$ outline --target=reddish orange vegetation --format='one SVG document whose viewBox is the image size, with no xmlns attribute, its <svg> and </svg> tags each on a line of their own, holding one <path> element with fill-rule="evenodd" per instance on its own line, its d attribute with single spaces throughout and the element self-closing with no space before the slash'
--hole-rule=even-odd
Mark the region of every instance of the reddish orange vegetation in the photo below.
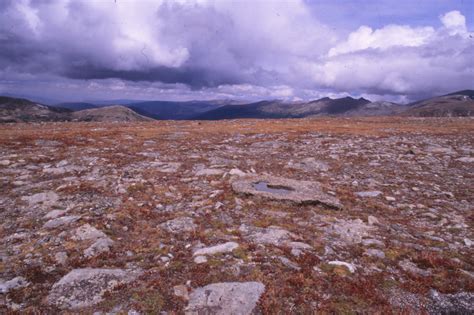
<svg viewBox="0 0 474 315">
<path fill-rule="evenodd" d="M 462 162 L 458 158 L 472 155 L 474 144 L 474 118 L 377 118 L 333 118 L 273 120 L 189 121 L 164 121 L 140 123 L 75 123 L 7 124 L 0 126 L 0 147 L 12 164 L 1 169 L 3 173 L 1 191 L 6 211 L 0 216 L 6 223 L 0 227 L 1 245 L 17 250 L 7 265 L 0 263 L 1 271 L 8 279 L 20 274 L 31 282 L 31 286 L 13 291 L 8 297 L 16 303 L 24 303 L 26 312 L 57 312 L 43 300 L 53 284 L 72 269 L 88 267 L 115 268 L 138 267 L 146 272 L 140 281 L 120 287 L 107 295 L 106 301 L 87 311 L 109 311 L 120 303 L 144 313 L 181 313 L 188 302 L 173 294 L 173 287 L 190 281 L 193 288 L 216 282 L 239 281 L 260 281 L 267 287 L 258 304 L 263 313 L 379 313 L 422 312 L 418 306 L 391 301 L 394 292 L 417 295 L 422 301 L 431 288 L 443 293 L 474 292 L 472 273 L 474 269 L 473 252 L 462 240 L 472 238 L 474 174 L 472 164 Z M 233 168 L 291 178 L 317 181 L 343 202 L 344 210 L 337 211 L 314 205 L 297 205 L 237 195 L 232 189 L 228 176 L 197 177 L 194 167 L 199 164 L 228 171 Z M 47 190 L 55 192 L 72 204 L 68 214 L 81 215 L 81 219 L 62 230 L 45 230 L 43 217 L 49 210 L 67 208 L 68 202 L 49 209 L 38 208 L 31 212 L 22 197 Z M 64 236 L 54 247 L 48 237 L 57 237 L 87 222 L 104 232 L 115 242 L 112 251 L 88 258 L 82 254 L 89 243 L 79 244 Z M 289 247 L 257 244 L 249 240 L 238 228 L 242 224 L 263 228 L 278 226 L 295 234 L 293 241 L 306 243 L 313 249 L 295 256 Z M 375 243 L 350 242 L 330 228 L 337 223 L 359 220 L 366 225 L 368 215 L 375 216 L 380 222 L 361 238 Z M 206 264 L 194 264 L 191 249 L 200 243 L 209 246 L 232 240 L 241 246 L 231 253 L 210 256 Z M 163 222 L 182 216 L 192 216 L 197 227 L 193 232 L 173 234 L 159 227 Z M 286 167 L 289 160 L 298 161 L 313 157 L 328 164 L 329 171 L 309 171 Z M 57 175 L 42 171 L 65 160 L 86 170 Z M 156 160 L 181 163 L 178 171 L 166 173 L 151 165 Z M 18 231 L 34 231 L 28 238 L 17 243 L 5 240 Z M 55 265 L 53 255 L 59 249 L 68 253 L 67 265 Z M 332 260 L 349 261 L 358 267 L 353 274 L 347 268 L 328 264 Z M 26 166 L 34 166 L 23 180 L 28 182 L 17 186 L 13 183 Z M 399 264 L 406 260 L 429 275 L 402 269 Z M 356 191 L 381 191 L 380 197 L 358 198 Z M 32 254 L 53 269 L 26 263 Z M 53 148 L 36 144 L 38 140 L 51 140 L 61 142 Z M 277 257 L 289 258 L 298 268 L 286 267 Z M 368 256 L 367 249 L 378 249 L 381 256 Z M 448 151 L 428 151 L 432 144 Z M 141 153 L 159 153 L 157 159 Z M 119 194 L 116 189 L 119 183 L 125 188 Z M 19 171 L 10 173 L 15 162 Z M 96 173 L 96 181 L 86 179 Z M 172 211 L 162 210 L 172 205 Z"/>
</svg>

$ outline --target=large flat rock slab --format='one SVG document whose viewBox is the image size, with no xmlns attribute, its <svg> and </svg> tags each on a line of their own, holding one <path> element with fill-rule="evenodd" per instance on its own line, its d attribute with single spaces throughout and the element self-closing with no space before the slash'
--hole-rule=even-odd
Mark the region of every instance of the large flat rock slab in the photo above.
<svg viewBox="0 0 474 315">
<path fill-rule="evenodd" d="M 83 268 L 83 269 L 74 269 L 54 284 L 48 296 L 48 302 L 62 309 L 78 309 L 92 306 L 102 301 L 105 293 L 113 289 L 119 285 L 130 282 L 136 279 L 140 273 L 136 271 L 130 271 L 119 269 L 105 269 Z"/>
<path fill-rule="evenodd" d="M 228 315 L 249 315 L 253 313 L 260 297 L 265 292 L 265 286 L 259 282 L 228 282 L 226 283 L 215 283 L 202 287 L 196 289 L 191 293 L 189 303 L 185 311 L 185 315 L 199 315 L 203 314 Z"/>
<path fill-rule="evenodd" d="M 336 209 L 341 209 L 343 204 L 335 197 L 328 194 L 323 191 L 320 183 L 311 181 L 304 181 L 266 175 L 254 175 L 238 179 L 232 182 L 232 187 L 234 191 L 240 194 L 251 195 L 272 200 L 287 201 L 299 204 L 319 204 Z"/>
</svg>

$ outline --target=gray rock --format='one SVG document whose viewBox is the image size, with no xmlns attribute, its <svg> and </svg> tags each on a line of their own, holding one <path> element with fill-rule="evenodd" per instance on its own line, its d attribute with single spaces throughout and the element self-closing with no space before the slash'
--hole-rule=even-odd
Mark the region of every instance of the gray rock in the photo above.
<svg viewBox="0 0 474 315">
<path fill-rule="evenodd" d="M 114 243 L 110 238 L 106 237 L 105 238 L 101 238 L 96 241 L 89 247 L 84 251 L 84 255 L 89 258 L 98 255 L 98 254 L 110 251 L 110 248 Z"/>
<path fill-rule="evenodd" d="M 337 220 L 333 225 L 328 227 L 326 230 L 329 234 L 333 234 L 338 235 L 340 239 L 346 243 L 352 244 L 355 243 L 361 243 L 363 238 L 369 236 L 374 227 L 366 224 L 360 219 L 354 220 Z"/>
<path fill-rule="evenodd" d="M 73 234 L 72 239 L 81 241 L 86 240 L 95 240 L 101 238 L 107 238 L 107 235 L 101 231 L 100 231 L 94 227 L 88 224 L 84 224 L 76 229 Z"/>
<path fill-rule="evenodd" d="M 194 262 L 197 264 L 199 264 L 206 263 L 208 261 L 206 257 L 204 256 L 197 256 L 194 258 Z"/>
<path fill-rule="evenodd" d="M 198 176 L 216 176 L 221 175 L 225 172 L 223 170 L 219 169 L 200 169 L 202 170 L 198 170 L 195 175 Z"/>
<path fill-rule="evenodd" d="M 233 176 L 242 177 L 247 175 L 247 174 L 239 169 L 235 168 L 229 171 L 229 175 Z"/>
<path fill-rule="evenodd" d="M 426 306 L 429 313 L 432 314 L 474 314 L 474 294 L 471 292 L 461 292 L 454 294 L 443 294 L 438 292 L 432 289 L 429 294 L 429 301 Z"/>
<path fill-rule="evenodd" d="M 330 265 L 341 266 L 345 267 L 352 273 L 353 273 L 357 270 L 356 269 L 355 265 L 346 262 L 340 261 L 331 261 L 327 263 Z"/>
<path fill-rule="evenodd" d="M 191 293 L 189 303 L 185 310 L 185 315 L 215 314 L 216 315 L 249 315 L 255 312 L 258 300 L 265 290 L 265 286 L 259 282 L 230 282 L 226 283 L 216 283 L 201 287 L 196 289 Z"/>
<path fill-rule="evenodd" d="M 220 253 L 226 253 L 231 252 L 235 249 L 239 247 L 239 244 L 238 244 L 234 242 L 227 242 L 225 243 L 209 247 L 202 248 L 198 249 L 193 252 L 193 256 L 197 256 L 214 255 Z"/>
<path fill-rule="evenodd" d="M 181 163 L 175 162 L 161 162 L 158 161 L 150 163 L 149 167 L 154 167 L 159 171 L 165 173 L 173 173 L 177 172 L 180 167 L 181 167 Z"/>
<path fill-rule="evenodd" d="M 296 270 L 298 271 L 302 269 L 300 268 L 298 264 L 293 262 L 287 258 L 283 256 L 278 256 L 277 258 L 282 264 L 290 269 Z"/>
<path fill-rule="evenodd" d="M 369 249 L 365 249 L 367 250 L 363 253 L 366 255 L 372 257 L 381 258 L 379 259 L 384 259 L 385 257 L 385 253 L 383 251 L 376 249 L 371 248 Z"/>
<path fill-rule="evenodd" d="M 413 275 L 418 276 L 422 276 L 426 277 L 431 275 L 431 272 L 427 270 L 424 270 L 420 268 L 415 264 L 412 262 L 408 260 L 403 260 L 398 263 L 401 269 Z"/>
<path fill-rule="evenodd" d="M 326 172 L 330 169 L 329 168 L 328 164 L 322 161 L 319 161 L 312 157 L 308 158 L 306 158 L 300 161 L 295 163 L 291 161 L 287 165 L 288 168 L 296 169 L 301 170 L 307 172 L 313 172 L 315 171 Z"/>
<path fill-rule="evenodd" d="M 66 252 L 59 252 L 55 254 L 54 258 L 57 264 L 63 265 L 67 262 L 68 256 Z"/>
<path fill-rule="evenodd" d="M 53 210 L 49 212 L 42 218 L 47 219 L 55 219 L 63 215 L 68 211 L 65 210 Z"/>
<path fill-rule="evenodd" d="M 38 204 L 48 205 L 52 205 L 56 203 L 59 199 L 59 196 L 54 192 L 52 191 L 48 191 L 50 192 L 39 193 L 29 196 L 22 197 L 22 200 L 28 202 L 29 206 L 34 206 Z"/>
<path fill-rule="evenodd" d="M 459 158 L 456 160 L 462 162 L 467 163 L 474 163 L 474 157 L 461 157 L 463 158 Z"/>
<path fill-rule="evenodd" d="M 0 281 L 0 292 L 1 294 L 5 294 L 12 290 L 23 287 L 28 286 L 29 284 L 26 279 L 20 276 L 18 276 L 8 281 L 2 282 L 4 281 Z"/>
<path fill-rule="evenodd" d="M 298 204 L 319 204 L 336 209 L 341 209 L 342 205 L 338 199 L 324 192 L 320 184 L 316 182 L 302 181 L 266 175 L 253 175 L 238 179 L 232 182 L 232 188 L 237 193 L 247 195 L 252 195 L 266 199 L 292 202 Z"/>
<path fill-rule="evenodd" d="M 160 223 L 160 227 L 172 233 L 191 232 L 195 230 L 197 227 L 192 218 L 188 217 L 180 217 L 165 222 L 161 224 Z"/>
<path fill-rule="evenodd" d="M 374 225 L 379 224 L 379 220 L 375 217 L 370 215 L 368 217 L 368 223 L 370 226 Z"/>
<path fill-rule="evenodd" d="M 61 226 L 67 225 L 80 219 L 80 216 L 70 215 L 72 216 L 67 216 L 61 217 L 47 221 L 43 226 L 44 228 L 51 229 L 57 228 Z"/>
<path fill-rule="evenodd" d="M 63 309 L 78 309 L 95 305 L 103 300 L 103 295 L 107 292 L 112 290 L 121 284 L 132 282 L 139 276 L 140 272 L 129 271 L 118 269 L 103 269 L 83 268 L 83 269 L 74 269 L 54 284 L 47 298 L 49 303 Z"/>
<path fill-rule="evenodd" d="M 11 164 L 11 161 L 9 160 L 1 160 L 0 162 L 0 166 L 7 166 Z"/>
<path fill-rule="evenodd" d="M 189 297 L 188 290 L 187 286 L 183 285 L 178 285 L 173 287 L 174 295 L 180 297 L 181 297 L 185 300 L 189 300 Z"/>
<path fill-rule="evenodd" d="M 291 238 L 296 236 L 288 231 L 279 227 L 272 226 L 265 228 L 253 227 L 244 225 L 240 225 L 239 231 L 243 234 L 245 238 L 257 244 L 272 245 L 278 246 L 291 240 Z"/>
<path fill-rule="evenodd" d="M 364 198 L 369 197 L 376 197 L 382 194 L 382 192 L 380 191 L 363 191 L 359 192 L 356 192 L 355 194 L 360 197 Z"/>
</svg>

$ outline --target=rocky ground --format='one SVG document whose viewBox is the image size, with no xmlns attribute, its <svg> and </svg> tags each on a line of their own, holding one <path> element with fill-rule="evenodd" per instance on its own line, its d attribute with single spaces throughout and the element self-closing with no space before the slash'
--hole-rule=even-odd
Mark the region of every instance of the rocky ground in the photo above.
<svg viewBox="0 0 474 315">
<path fill-rule="evenodd" d="M 0 127 L 0 312 L 113 314 L 180 313 L 195 314 L 306 313 L 314 312 L 351 313 L 474 313 L 474 232 L 474 118 L 404 119 L 400 118 L 334 119 L 325 118 L 312 120 L 241 120 L 213 122 L 81 123 L 7 124 Z"/>
</svg>

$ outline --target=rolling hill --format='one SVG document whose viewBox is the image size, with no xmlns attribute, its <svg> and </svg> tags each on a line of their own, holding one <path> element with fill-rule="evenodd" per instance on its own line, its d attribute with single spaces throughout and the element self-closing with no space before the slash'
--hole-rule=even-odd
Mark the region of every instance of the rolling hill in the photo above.
<svg viewBox="0 0 474 315">
<path fill-rule="evenodd" d="M 125 122 L 140 121 L 153 121 L 153 119 L 148 117 L 143 116 L 137 113 L 131 109 L 124 106 L 117 105 L 98 108 L 96 108 L 77 111 L 72 114 L 72 119 L 76 121 L 94 121 L 98 122 L 107 121 Z"/>
<path fill-rule="evenodd" d="M 71 110 L 67 109 L 54 107 L 33 102 L 26 99 L 8 97 L 0 96 L 0 122 L 29 122 L 52 121 L 67 121 L 71 119 Z"/>
<path fill-rule="evenodd" d="M 407 110 L 401 113 L 402 115 L 407 116 L 434 117 L 451 117 L 470 116 L 474 116 L 474 90 L 464 90 L 437 97 L 435 97 L 413 103 L 408 106 Z"/>
</svg>

